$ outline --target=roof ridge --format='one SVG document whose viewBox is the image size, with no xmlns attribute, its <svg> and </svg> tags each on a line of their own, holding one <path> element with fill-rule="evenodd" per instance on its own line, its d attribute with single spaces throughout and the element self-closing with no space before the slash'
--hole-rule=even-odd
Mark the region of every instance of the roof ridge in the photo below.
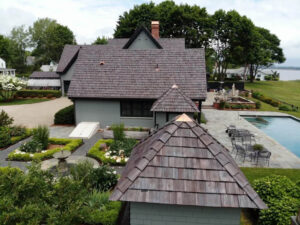
<svg viewBox="0 0 300 225">
<path fill-rule="evenodd" d="M 261 208 L 255 200 L 257 199 L 258 195 L 253 189 L 250 184 L 249 182 L 240 169 L 234 160 L 232 160 L 232 158 L 227 155 L 228 151 L 225 155 L 223 152 L 224 151 L 214 152 L 213 152 L 211 148 L 209 146 L 215 143 L 212 142 L 206 145 L 203 141 L 202 141 L 200 137 L 205 135 L 209 135 L 216 143 L 216 144 L 221 145 L 223 149 L 227 151 L 227 150 L 228 149 L 224 146 L 213 137 L 208 131 L 204 131 L 204 130 L 197 122 L 193 121 L 196 125 L 196 127 L 200 127 L 204 132 L 199 136 L 190 125 L 191 124 L 187 123 L 191 128 L 192 132 L 199 138 L 201 142 L 207 146 L 207 148 L 214 157 L 225 169 L 240 187 L 247 195 L 255 205 L 259 208 Z M 236 167 L 237 171 L 238 172 L 233 175 L 225 166 L 230 163 L 235 165 L 232 166 Z M 245 177 L 247 182 L 243 185 L 241 184 L 241 180 L 237 179 L 236 176 L 237 174 L 241 175 Z M 225 156 L 227 160 L 230 160 L 225 164 L 220 160 L 218 155 L 222 153 Z M 255 197 L 251 197 L 253 196 L 248 192 L 254 192 L 256 193 Z M 246 189 L 244 188 L 248 186 L 250 186 Z M 250 187 L 250 191 L 249 189 Z"/>
</svg>

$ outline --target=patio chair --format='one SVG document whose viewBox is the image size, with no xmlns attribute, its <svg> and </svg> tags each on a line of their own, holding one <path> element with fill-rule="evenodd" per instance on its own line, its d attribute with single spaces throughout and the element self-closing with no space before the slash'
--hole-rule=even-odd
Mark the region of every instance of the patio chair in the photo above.
<svg viewBox="0 0 300 225">
<path fill-rule="evenodd" d="M 229 136 L 232 130 L 236 130 L 236 126 L 234 125 L 229 125 L 225 131 L 227 133 L 228 133 Z"/>
<path fill-rule="evenodd" d="M 271 152 L 267 150 L 262 150 L 264 151 L 260 151 L 257 153 L 257 157 L 256 161 L 257 159 L 256 165 L 258 165 L 258 161 L 261 160 L 263 160 L 266 164 L 267 162 L 267 164 L 269 168 L 269 163 L 271 155 Z"/>
<path fill-rule="evenodd" d="M 235 143 L 234 148 L 236 152 L 235 158 L 236 160 L 238 156 L 241 156 L 243 160 L 244 163 L 245 161 L 249 156 L 251 162 L 252 161 L 255 159 L 256 153 L 254 151 L 250 151 L 246 150 L 247 149 L 242 146 L 237 144 L 236 145 Z"/>
<path fill-rule="evenodd" d="M 248 145 L 253 146 L 251 145 L 256 144 L 255 136 L 250 133 L 243 133 L 245 134 L 241 134 L 241 137 L 243 145 Z"/>
</svg>

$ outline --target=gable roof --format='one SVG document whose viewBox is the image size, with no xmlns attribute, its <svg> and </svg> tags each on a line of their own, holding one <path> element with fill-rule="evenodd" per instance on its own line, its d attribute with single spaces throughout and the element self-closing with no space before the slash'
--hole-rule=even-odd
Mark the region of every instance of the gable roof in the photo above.
<svg viewBox="0 0 300 225">
<path fill-rule="evenodd" d="M 185 112 L 199 112 L 199 110 L 193 101 L 184 94 L 177 85 L 173 85 L 169 90 L 165 92 L 162 96 L 155 101 L 152 106 L 151 111 L 158 112 L 178 112 L 182 113 Z"/>
<path fill-rule="evenodd" d="M 227 149 L 223 146 L 209 134 L 198 124 L 186 115 L 179 116 L 150 136 L 135 146 L 120 179 L 109 200 L 116 200 L 132 202 L 158 203 L 163 204 L 188 205 L 212 207 L 253 208 L 263 209 L 268 208 L 252 188 L 244 175 L 230 155 Z"/>
<path fill-rule="evenodd" d="M 162 93 L 175 83 L 179 85 L 187 96 L 193 100 L 206 99 L 206 78 L 204 49 L 158 49 L 136 50 L 121 49 L 107 45 L 95 45 L 93 46 L 81 46 L 74 68 L 74 72 L 68 93 L 69 98 L 85 98 L 118 99 L 156 99 L 160 97 Z M 101 66 L 100 62 L 105 62 Z"/>
<path fill-rule="evenodd" d="M 32 79 L 58 79 L 60 78 L 58 74 L 55 72 L 48 72 L 36 71 L 32 73 L 29 78 Z"/>
<path fill-rule="evenodd" d="M 145 27 L 141 26 L 140 28 L 136 30 L 132 36 L 130 38 L 126 44 L 124 45 L 123 49 L 128 49 L 130 46 L 139 35 L 140 33 L 144 32 L 148 37 L 154 44 L 158 49 L 162 49 L 162 47 L 159 43 L 151 34 Z"/>
<path fill-rule="evenodd" d="M 71 65 L 74 61 L 76 57 L 77 56 L 81 46 L 79 45 L 65 45 L 60 59 L 57 67 L 56 72 L 60 73 L 64 73 Z"/>
</svg>

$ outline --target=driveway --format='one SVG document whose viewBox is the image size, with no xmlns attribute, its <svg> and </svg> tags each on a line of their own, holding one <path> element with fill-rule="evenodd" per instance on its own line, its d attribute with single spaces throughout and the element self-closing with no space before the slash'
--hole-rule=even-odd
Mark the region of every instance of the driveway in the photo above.
<svg viewBox="0 0 300 225">
<path fill-rule="evenodd" d="M 49 126 L 53 124 L 54 118 L 54 114 L 59 110 L 63 108 L 72 104 L 72 102 L 66 97 L 62 97 L 57 99 L 39 103 L 19 105 L 5 106 L 0 106 L 0 111 L 3 110 L 9 114 L 9 116 L 14 117 L 14 124 L 18 125 L 22 125 L 31 128 L 35 127 L 39 125 L 47 125 Z"/>
</svg>

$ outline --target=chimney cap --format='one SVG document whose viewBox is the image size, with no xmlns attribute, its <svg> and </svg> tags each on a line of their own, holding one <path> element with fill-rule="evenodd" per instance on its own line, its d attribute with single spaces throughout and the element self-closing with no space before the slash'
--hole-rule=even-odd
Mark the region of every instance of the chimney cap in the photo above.
<svg viewBox="0 0 300 225">
<path fill-rule="evenodd" d="M 154 25 L 159 25 L 159 21 L 151 21 L 151 24 Z"/>
</svg>

